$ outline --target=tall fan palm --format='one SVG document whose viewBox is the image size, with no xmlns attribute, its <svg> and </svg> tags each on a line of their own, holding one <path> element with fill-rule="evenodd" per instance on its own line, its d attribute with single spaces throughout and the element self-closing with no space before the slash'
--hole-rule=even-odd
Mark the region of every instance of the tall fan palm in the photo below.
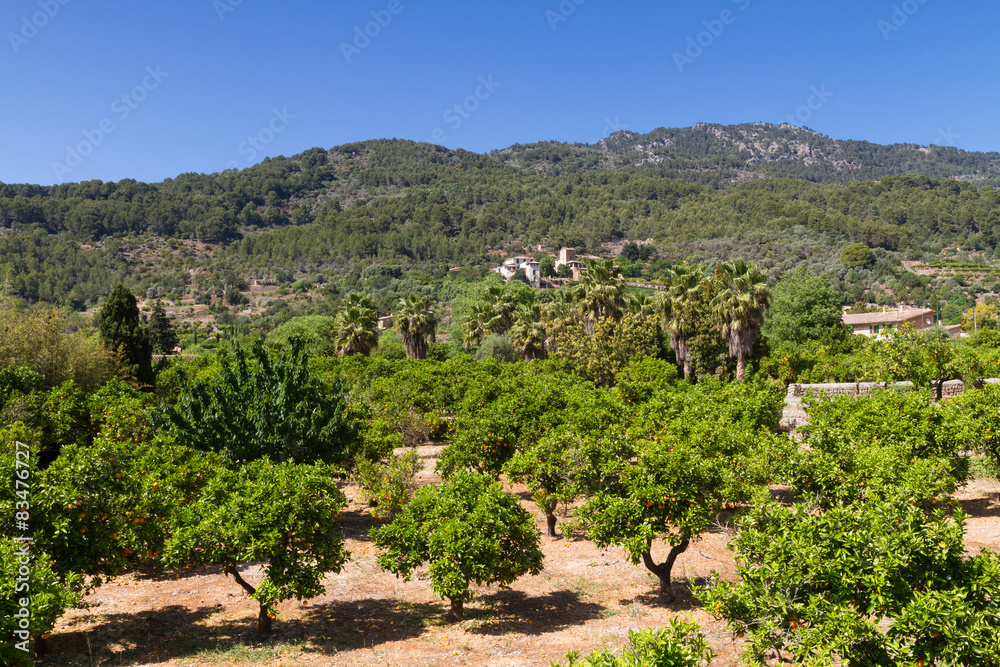
<svg viewBox="0 0 1000 667">
<path fill-rule="evenodd" d="M 625 295 L 625 283 L 613 261 L 614 260 L 587 260 L 585 273 L 574 287 L 574 297 L 585 319 L 585 323 L 588 333 L 592 334 L 597 321 L 606 317 L 617 318 L 621 313 Z"/>
<path fill-rule="evenodd" d="M 467 349 L 478 347 L 489 333 L 488 329 L 492 318 L 492 309 L 489 303 L 480 301 L 473 303 L 468 314 L 461 319 L 463 339 L 463 347 Z"/>
<path fill-rule="evenodd" d="M 345 298 L 344 307 L 356 306 L 364 308 L 376 312 L 378 312 L 371 295 L 358 292 L 350 292 Z"/>
<path fill-rule="evenodd" d="M 679 264 L 672 267 L 668 275 L 669 288 L 668 292 L 669 310 L 663 322 L 678 364 L 683 368 L 684 378 L 691 380 L 691 368 L 688 341 L 695 333 L 695 321 L 698 315 L 698 309 L 705 277 L 700 266 L 690 266 L 686 264 Z"/>
<path fill-rule="evenodd" d="M 546 330 L 542 320 L 541 308 L 538 304 L 524 305 L 517 312 L 515 321 L 509 332 L 511 341 L 516 350 L 520 352 L 524 361 L 529 361 L 542 358 L 545 353 Z"/>
<path fill-rule="evenodd" d="M 631 294 L 626 296 L 624 302 L 624 310 L 631 315 L 654 316 L 660 309 L 658 302 L 655 296 L 650 296 L 644 293 Z"/>
<path fill-rule="evenodd" d="M 394 327 L 400 335 L 408 357 L 412 359 L 425 359 L 427 354 L 428 339 L 433 335 L 436 324 L 436 320 L 426 298 L 422 296 L 410 295 L 405 298 L 401 299 L 394 315 Z"/>
<path fill-rule="evenodd" d="M 484 298 L 485 302 L 489 307 L 489 317 L 485 324 L 486 334 L 506 333 L 514 323 L 514 313 L 517 307 L 517 303 L 508 284 L 492 284 L 487 288 Z"/>
<path fill-rule="evenodd" d="M 334 321 L 333 334 L 338 355 L 344 357 L 356 354 L 369 355 L 377 343 L 378 335 L 377 329 L 378 325 L 377 313 L 373 310 L 360 305 L 346 305 L 337 315 Z"/>
<path fill-rule="evenodd" d="M 570 290 L 560 289 L 554 292 L 552 301 L 543 305 L 541 311 L 542 319 L 546 332 L 545 348 L 551 353 L 557 352 L 559 337 L 567 331 L 571 325 L 577 322 L 573 294 Z"/>
<path fill-rule="evenodd" d="M 712 302 L 712 309 L 722 336 L 729 342 L 729 355 L 737 359 L 737 379 L 741 381 L 745 378 L 746 361 L 752 354 L 754 344 L 758 338 L 769 303 L 770 293 L 766 283 L 766 274 L 757 267 L 742 260 L 732 260 L 717 267 L 715 279 L 718 283 L 718 290 Z"/>
</svg>

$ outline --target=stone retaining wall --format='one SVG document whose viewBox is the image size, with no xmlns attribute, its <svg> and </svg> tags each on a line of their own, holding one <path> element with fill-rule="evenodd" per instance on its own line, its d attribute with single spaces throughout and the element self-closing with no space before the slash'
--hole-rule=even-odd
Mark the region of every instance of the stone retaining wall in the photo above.
<svg viewBox="0 0 1000 667">
<path fill-rule="evenodd" d="M 787 398 L 802 398 L 809 392 L 828 397 L 845 395 L 850 396 L 864 396 L 890 387 L 900 390 L 913 390 L 913 382 L 900 382 L 896 383 L 841 383 L 819 384 L 790 384 L 787 393 Z M 952 398 L 964 394 L 964 383 L 960 380 L 954 380 L 943 383 L 942 398 Z M 985 379 L 984 383 L 995 384 L 1000 383 L 1000 379 Z"/>
<path fill-rule="evenodd" d="M 883 391 L 889 388 L 905 391 L 912 390 L 914 385 L 910 382 L 898 383 L 848 383 L 814 384 L 792 384 L 788 387 L 783 414 L 778 427 L 785 431 L 792 432 L 807 421 L 807 406 L 802 404 L 802 398 L 811 392 L 824 397 L 845 396 L 859 397 L 869 395 L 877 391 Z M 964 383 L 959 380 L 944 382 L 942 389 L 942 399 L 954 398 L 964 393 Z M 1000 379 L 988 379 L 983 381 L 988 384 L 999 384 Z"/>
</svg>

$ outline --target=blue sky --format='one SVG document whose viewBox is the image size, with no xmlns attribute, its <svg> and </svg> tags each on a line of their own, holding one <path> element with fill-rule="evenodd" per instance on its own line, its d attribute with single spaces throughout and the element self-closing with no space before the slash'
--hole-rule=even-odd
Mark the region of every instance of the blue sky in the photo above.
<svg viewBox="0 0 1000 667">
<path fill-rule="evenodd" d="M 6 0 L 0 12 L 0 67 L 7 87 L 0 109 L 0 182 L 45 184 L 93 179 L 157 181 L 186 172 L 208 173 L 254 164 L 264 158 L 384 136 L 429 141 L 480 152 L 541 140 L 591 142 L 618 128 L 642 132 L 697 123 L 777 122 L 788 118 L 832 137 L 886 143 L 951 144 L 967 150 L 1000 150 L 1000 125 L 996 121 L 1000 51 L 995 45 L 1000 3 L 979 0 L 951 4 L 940 0 L 810 2 L 783 0 L 630 1 L 588 0 L 511 0 L 483 3 L 382 0 L 277 3 L 263 0 L 102 0 Z"/>
</svg>

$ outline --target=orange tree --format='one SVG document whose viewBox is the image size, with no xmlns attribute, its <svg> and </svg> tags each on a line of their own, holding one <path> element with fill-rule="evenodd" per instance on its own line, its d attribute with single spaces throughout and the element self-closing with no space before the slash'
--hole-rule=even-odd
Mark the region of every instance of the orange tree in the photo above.
<svg viewBox="0 0 1000 667">
<path fill-rule="evenodd" d="M 81 598 L 72 576 L 67 580 L 61 579 L 53 570 L 51 557 L 30 544 L 15 541 L 12 537 L 0 536 L 0 621 L 0 628 L 3 638 L 0 642 L 0 664 L 12 666 L 33 665 L 31 649 L 40 656 L 45 653 L 45 640 L 59 618 L 67 608 L 75 605 Z"/>
<path fill-rule="evenodd" d="M 1000 468 L 1000 385 L 989 384 L 980 389 L 967 387 L 965 392 L 948 406 L 946 422 L 950 431 L 957 442 L 976 451 L 990 459 L 994 465 Z"/>
<path fill-rule="evenodd" d="M 798 429 L 809 445 L 795 454 L 793 464 L 788 467 L 787 482 L 800 496 L 824 507 L 861 500 L 872 494 L 899 487 L 909 488 L 916 501 L 930 505 L 948 501 L 944 497 L 967 478 L 969 465 L 964 450 L 968 441 L 961 426 L 969 421 L 953 419 L 955 408 L 931 404 L 927 392 L 898 393 L 886 390 L 862 398 L 844 397 L 811 399 L 810 423 Z"/>
<path fill-rule="evenodd" d="M 775 388 L 753 383 L 747 385 L 706 383 L 684 391 L 665 391 L 640 408 L 628 432 L 631 452 L 608 457 L 603 466 L 603 478 L 578 515 L 596 544 L 621 546 L 632 563 L 641 563 L 659 579 L 661 594 L 668 603 L 675 599 L 670 575 L 677 558 L 706 530 L 721 513 L 747 500 L 753 489 L 773 476 L 795 449 L 790 440 L 764 427 L 776 423 L 781 393 Z M 657 563 L 653 555 L 653 542 L 661 538 L 671 547 L 665 560 Z"/>
<path fill-rule="evenodd" d="M 539 548 L 539 536 L 532 518 L 520 505 L 516 497 L 505 492 L 500 484 L 481 474 L 457 472 L 437 487 L 421 487 L 390 524 L 371 531 L 373 543 L 382 550 L 377 560 L 383 568 L 409 581 L 417 567 L 428 562 L 432 591 L 451 602 L 451 619 L 461 621 L 464 615 L 464 602 L 472 597 L 470 584 L 507 586 L 524 574 L 537 574 L 541 571 L 543 555 Z"/>
<path fill-rule="evenodd" d="M 593 473 L 593 451 L 599 444 L 567 427 L 560 427 L 547 433 L 515 453 L 503 468 L 510 482 L 526 484 L 536 504 L 545 514 L 547 523 L 547 536 L 556 537 L 557 518 L 555 512 L 559 503 L 571 503 L 587 489 L 587 481 Z"/>
<path fill-rule="evenodd" d="M 128 567 L 154 559 L 161 551 L 167 532 L 167 519 L 174 507 L 187 502 L 196 489 L 211 475 L 218 457 L 175 445 L 167 438 L 158 437 L 151 441 L 116 438 L 117 429 L 101 434 L 90 446 L 66 445 L 51 466 L 31 474 L 30 525 L 35 546 L 51 556 L 53 571 L 66 581 L 78 574 L 90 579 L 75 579 L 78 586 L 97 587 L 105 576 L 113 575 Z M 4 440 L 18 438 L 24 442 L 36 442 L 34 434 L 21 430 Z M 5 495 L 0 502 L 0 512 L 19 499 Z"/>
<path fill-rule="evenodd" d="M 508 366 L 498 377 L 486 379 L 478 386 L 469 388 L 458 408 L 449 446 L 444 451 L 437 467 L 439 472 L 446 476 L 460 469 L 468 469 L 496 476 L 518 448 L 529 447 L 551 429 L 572 421 L 585 432 L 606 427 L 614 412 L 610 398 L 595 391 L 594 386 L 558 371 L 543 362 Z M 543 369 L 551 372 L 539 372 L 535 369 Z"/>
<path fill-rule="evenodd" d="M 808 506 L 785 507 L 764 502 L 743 519 L 730 548 L 735 552 L 739 581 L 727 582 L 715 575 L 712 585 L 695 593 L 710 612 L 725 618 L 738 637 L 747 639 L 744 659 L 750 664 L 773 665 L 773 658 L 812 666 L 855 665 L 900 665 L 911 667 L 934 665 L 986 666 L 999 664 L 1000 656 L 1000 558 L 988 550 L 970 558 L 965 558 L 963 515 L 947 516 L 940 508 L 929 512 L 912 503 L 906 493 L 897 493 L 819 512 Z"/>
<path fill-rule="evenodd" d="M 323 578 L 328 572 L 339 572 L 349 556 L 339 531 L 338 518 L 347 501 L 334 480 L 335 469 L 327 465 L 275 464 L 265 458 L 250 463 L 238 470 L 220 469 L 191 504 L 180 507 L 171 518 L 170 535 L 164 548 L 163 561 L 168 567 L 178 568 L 188 565 L 217 565 L 259 603 L 257 631 L 262 635 L 270 634 L 277 603 L 291 598 L 306 599 L 324 593 Z M 239 568 L 254 562 L 263 562 L 263 577 L 255 586 L 245 579 Z"/>
</svg>

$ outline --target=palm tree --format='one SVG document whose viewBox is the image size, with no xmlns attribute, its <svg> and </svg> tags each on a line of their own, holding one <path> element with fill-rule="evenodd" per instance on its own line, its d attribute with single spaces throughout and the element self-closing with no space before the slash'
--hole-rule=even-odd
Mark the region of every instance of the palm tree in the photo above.
<svg viewBox="0 0 1000 667">
<path fill-rule="evenodd" d="M 474 347 L 478 347 L 489 333 L 488 329 L 492 316 L 492 309 L 490 304 L 481 301 L 473 303 L 468 314 L 463 317 L 461 321 L 463 332 L 463 347 L 467 350 Z"/>
<path fill-rule="evenodd" d="M 489 317 L 484 324 L 487 335 L 490 334 L 507 332 L 513 324 L 515 311 L 518 305 L 508 284 L 503 284 L 492 284 L 487 287 L 484 300 L 489 307 Z"/>
<path fill-rule="evenodd" d="M 575 305 L 572 291 L 565 289 L 559 289 L 554 292 L 552 301 L 543 305 L 541 310 L 542 322 L 546 331 L 545 347 L 551 354 L 557 351 L 559 337 L 567 331 L 569 327 L 577 322 Z"/>
<path fill-rule="evenodd" d="M 333 333 L 336 349 L 339 356 L 344 357 L 356 354 L 369 355 L 377 343 L 378 335 L 378 323 L 377 314 L 374 310 L 358 305 L 348 305 L 341 309 L 334 320 Z"/>
<path fill-rule="evenodd" d="M 345 307 L 354 306 L 362 307 L 377 313 L 377 309 L 374 303 L 373 296 L 359 292 L 351 292 L 346 296 Z"/>
<path fill-rule="evenodd" d="M 579 282 L 574 287 L 574 297 L 585 319 L 585 326 L 589 334 L 593 333 L 595 322 L 606 317 L 617 318 L 621 313 L 625 295 L 625 283 L 612 259 L 605 260 L 587 260 L 586 269 Z"/>
<path fill-rule="evenodd" d="M 661 322 L 670 338 L 670 344 L 678 364 L 682 368 L 685 379 L 691 380 L 691 368 L 688 341 L 695 333 L 695 321 L 698 315 L 697 309 L 704 280 L 704 275 L 700 266 L 692 267 L 686 264 L 678 264 L 671 268 L 668 277 L 669 287 L 665 301 L 669 306 L 664 313 L 661 309 Z"/>
<path fill-rule="evenodd" d="M 660 309 L 656 296 L 651 297 L 644 293 L 628 294 L 624 301 L 624 309 L 629 315 L 652 316 L 658 313 Z"/>
<path fill-rule="evenodd" d="M 529 361 L 542 358 L 545 353 L 546 329 L 542 322 L 541 308 L 538 304 L 524 305 L 517 312 L 516 319 L 509 333 L 512 344 L 521 354 L 524 361 Z"/>
<path fill-rule="evenodd" d="M 500 334 L 508 332 L 514 322 L 514 313 L 517 306 L 513 293 L 507 284 L 490 284 L 486 289 L 481 300 L 473 303 L 468 314 L 461 319 L 463 330 L 463 347 L 467 349 L 479 346 L 484 338 L 491 334 Z"/>
<path fill-rule="evenodd" d="M 745 379 L 746 359 L 752 355 L 754 343 L 758 337 L 769 302 L 770 294 L 766 282 L 766 274 L 757 267 L 742 260 L 732 260 L 717 267 L 715 279 L 719 288 L 712 302 L 712 310 L 722 335 L 728 342 L 730 356 L 737 358 L 737 381 Z"/>
<path fill-rule="evenodd" d="M 408 357 L 412 359 L 426 359 L 428 338 L 433 335 L 436 324 L 436 320 L 425 296 L 410 295 L 400 300 L 397 311 L 394 315 L 394 326 L 400 335 Z"/>
</svg>

